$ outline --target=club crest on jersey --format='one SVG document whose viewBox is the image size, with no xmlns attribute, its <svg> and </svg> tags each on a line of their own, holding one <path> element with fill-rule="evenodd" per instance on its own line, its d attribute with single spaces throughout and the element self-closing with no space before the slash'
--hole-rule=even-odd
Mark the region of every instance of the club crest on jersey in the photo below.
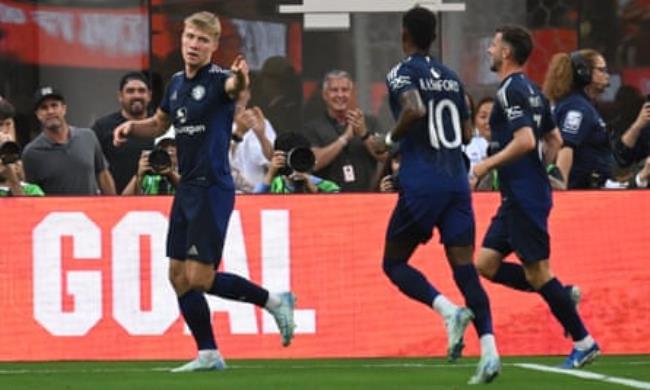
<svg viewBox="0 0 650 390">
<path fill-rule="evenodd" d="M 197 85 L 192 89 L 191 94 L 194 100 L 199 101 L 205 96 L 206 92 L 205 88 L 201 85 Z"/>
<path fill-rule="evenodd" d="M 581 112 L 573 110 L 568 112 L 564 120 L 562 127 L 562 131 L 566 133 L 573 134 L 577 134 L 581 124 L 583 116 Z"/>
<path fill-rule="evenodd" d="M 187 110 L 185 107 L 181 107 L 176 110 L 176 117 L 177 121 L 181 124 L 183 124 L 187 122 Z"/>
</svg>

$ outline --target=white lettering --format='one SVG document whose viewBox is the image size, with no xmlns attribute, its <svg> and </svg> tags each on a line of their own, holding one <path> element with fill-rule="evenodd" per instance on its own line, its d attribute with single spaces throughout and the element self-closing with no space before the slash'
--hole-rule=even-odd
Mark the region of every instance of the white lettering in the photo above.
<svg viewBox="0 0 650 390">
<path fill-rule="evenodd" d="M 262 247 L 262 285 L 271 291 L 278 292 L 291 290 L 290 263 L 290 241 L 289 210 L 263 210 L 261 217 Z M 316 322 L 315 309 L 296 309 L 294 313 L 294 319 L 296 323 L 296 333 L 316 333 Z M 280 333 L 270 313 L 263 311 L 263 333 Z"/>
<path fill-rule="evenodd" d="M 168 262 L 165 252 L 165 240 L 168 223 L 167 219 L 159 212 L 131 212 L 119 221 L 112 231 L 112 279 L 113 301 L 113 315 L 115 319 L 131 335 L 162 335 L 175 322 L 179 315 L 176 296 L 168 280 Z M 140 273 L 142 260 L 149 260 L 151 309 L 146 311 L 142 310 L 141 284 L 143 277 Z M 141 259 L 140 239 L 143 235 L 150 237 L 150 259 Z"/>
<path fill-rule="evenodd" d="M 206 126 L 204 125 L 198 125 L 194 126 L 183 126 L 179 128 L 176 128 L 176 134 L 178 135 L 182 134 L 186 134 L 191 136 L 198 133 L 202 133 L 206 131 Z"/>
<path fill-rule="evenodd" d="M 37 225 L 33 232 L 33 285 L 34 317 L 47 331 L 56 336 L 77 336 L 85 334 L 101 320 L 102 311 L 101 273 L 97 271 L 67 271 L 65 282 L 66 292 L 74 298 L 74 309 L 70 312 L 63 312 L 63 279 L 61 237 L 66 236 L 73 236 L 73 254 L 75 259 L 81 261 L 94 261 L 101 260 L 101 231 L 85 214 L 78 212 L 52 212 Z"/>
</svg>

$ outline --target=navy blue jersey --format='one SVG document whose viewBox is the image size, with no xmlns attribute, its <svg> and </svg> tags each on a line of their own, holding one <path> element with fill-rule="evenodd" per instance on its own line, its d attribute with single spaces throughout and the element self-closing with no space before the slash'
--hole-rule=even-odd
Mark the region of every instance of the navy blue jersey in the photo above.
<svg viewBox="0 0 650 390">
<path fill-rule="evenodd" d="M 601 184 L 611 176 L 611 169 L 613 162 L 613 155 L 610 148 L 608 132 L 605 123 L 597 110 L 583 91 L 576 91 L 557 102 L 554 112 L 555 119 L 561 131 L 564 144 L 573 148 L 574 152 L 573 161 L 569 178 L 569 188 L 587 188 L 591 186 L 592 175 L 596 174 L 600 179 Z"/>
<path fill-rule="evenodd" d="M 463 123 L 468 117 L 463 86 L 455 73 L 429 56 L 415 54 L 405 59 L 395 66 L 387 75 L 387 82 L 390 106 L 394 116 L 397 120 L 402 109 L 399 98 L 402 93 L 412 89 L 418 92 L 427 109 L 427 115 L 416 121 L 400 140 L 401 163 L 398 176 L 401 188 L 406 191 L 425 192 L 438 189 L 459 189 L 468 188 L 467 171 L 462 155 L 462 141 Z"/>
<path fill-rule="evenodd" d="M 547 99 L 542 94 L 538 87 L 534 84 L 522 73 L 514 73 L 503 80 L 500 85 L 489 121 L 493 139 L 503 148 L 513 140 L 514 133 L 523 128 L 528 127 L 532 129 L 536 142 L 536 148 L 516 160 L 506 164 L 498 169 L 502 198 L 504 203 L 512 201 L 519 205 L 521 209 L 539 225 L 545 228 L 548 214 L 552 205 L 551 190 L 549 182 L 541 153 L 540 141 L 545 134 L 553 130 L 555 126 Z"/>
<path fill-rule="evenodd" d="M 228 157 L 235 103 L 225 91 L 225 83 L 231 72 L 213 64 L 209 64 L 199 70 L 193 79 L 188 79 L 184 72 L 178 72 L 171 79 L 160 106 L 161 110 L 170 115 L 175 131 L 181 182 L 205 186 L 216 184 L 225 189 L 235 189 L 230 170 Z"/>
</svg>

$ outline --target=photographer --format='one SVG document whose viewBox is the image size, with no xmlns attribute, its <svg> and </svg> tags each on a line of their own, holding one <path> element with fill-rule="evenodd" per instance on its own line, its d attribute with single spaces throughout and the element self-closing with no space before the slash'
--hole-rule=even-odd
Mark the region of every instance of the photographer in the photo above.
<svg viewBox="0 0 650 390">
<path fill-rule="evenodd" d="M 340 192 L 340 187 L 334 182 L 317 177 L 310 174 L 315 165 L 315 158 L 308 140 L 300 134 L 292 132 L 288 132 L 278 136 L 275 142 L 271 165 L 262 182 L 257 185 L 254 191 L 256 193 L 317 193 L 322 192 L 331 193 Z"/>
<path fill-rule="evenodd" d="M 138 164 L 137 171 L 125 188 L 121 195 L 168 195 L 173 194 L 180 178 L 177 167 L 176 144 L 174 138 L 163 138 L 157 142 L 155 148 L 151 151 L 142 151 Z"/>
<path fill-rule="evenodd" d="M 15 116 L 15 109 L 7 100 L 0 100 L 0 196 L 20 196 L 25 195 L 36 196 L 40 196 L 44 195 L 42 189 L 37 185 L 24 182 L 24 173 L 20 156 L 20 148 L 16 141 L 16 135 L 14 118 Z"/>
<path fill-rule="evenodd" d="M 628 129 L 619 137 L 614 142 L 614 148 L 615 156 L 619 164 L 623 167 L 628 167 L 645 159 L 642 169 L 639 171 L 631 181 L 630 188 L 648 188 L 650 176 L 650 94 L 640 110 L 636 119 Z"/>
</svg>

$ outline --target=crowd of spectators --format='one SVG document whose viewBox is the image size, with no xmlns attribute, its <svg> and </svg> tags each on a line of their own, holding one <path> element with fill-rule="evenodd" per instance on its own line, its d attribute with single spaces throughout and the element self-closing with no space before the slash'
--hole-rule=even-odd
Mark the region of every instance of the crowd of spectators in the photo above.
<svg viewBox="0 0 650 390">
<path fill-rule="evenodd" d="M 266 62 L 249 90 L 242 94 L 236 103 L 230 152 L 230 164 L 238 193 L 348 192 L 399 191 L 399 149 L 387 150 L 381 147 L 384 131 L 374 117 L 357 106 L 354 80 L 347 71 L 334 69 L 323 76 L 321 94 L 324 110 L 310 117 L 304 117 L 299 76 L 285 58 L 273 57 Z M 17 145 L 14 118 L 17 112 L 9 101 L 0 97 L 0 196 L 17 195 L 143 195 L 172 194 L 179 179 L 173 128 L 158 141 L 130 138 L 125 147 L 117 148 L 112 143 L 113 129 L 124 121 L 144 118 L 153 113 L 151 88 L 148 77 L 140 72 L 128 72 L 120 79 L 117 88 L 118 110 L 97 119 L 89 128 L 68 124 L 66 118 L 67 107 L 64 93 L 52 86 L 42 86 L 34 93 L 33 110 L 40 126 L 40 134 L 25 145 Z M 597 97 L 608 87 L 608 70 L 603 56 L 595 50 L 582 50 L 571 53 L 558 53 L 550 63 L 543 91 L 554 106 L 554 116 L 565 141 L 555 166 L 549 166 L 550 178 L 556 189 L 612 188 L 648 188 L 650 180 L 650 104 L 635 87 L 621 86 L 616 98 L 623 103 L 612 108 L 613 115 L 601 114 Z M 490 98 L 479 99 L 477 104 L 468 96 L 474 131 L 464 147 L 469 169 L 499 148 L 491 139 L 489 120 L 494 100 Z M 485 176 L 475 190 L 499 190 L 497 171 Z M 313 159 L 313 163 L 297 169 L 290 166 L 291 153 L 295 148 L 294 159 Z M 305 155 L 304 149 L 310 150 L 311 157 Z"/>
</svg>

